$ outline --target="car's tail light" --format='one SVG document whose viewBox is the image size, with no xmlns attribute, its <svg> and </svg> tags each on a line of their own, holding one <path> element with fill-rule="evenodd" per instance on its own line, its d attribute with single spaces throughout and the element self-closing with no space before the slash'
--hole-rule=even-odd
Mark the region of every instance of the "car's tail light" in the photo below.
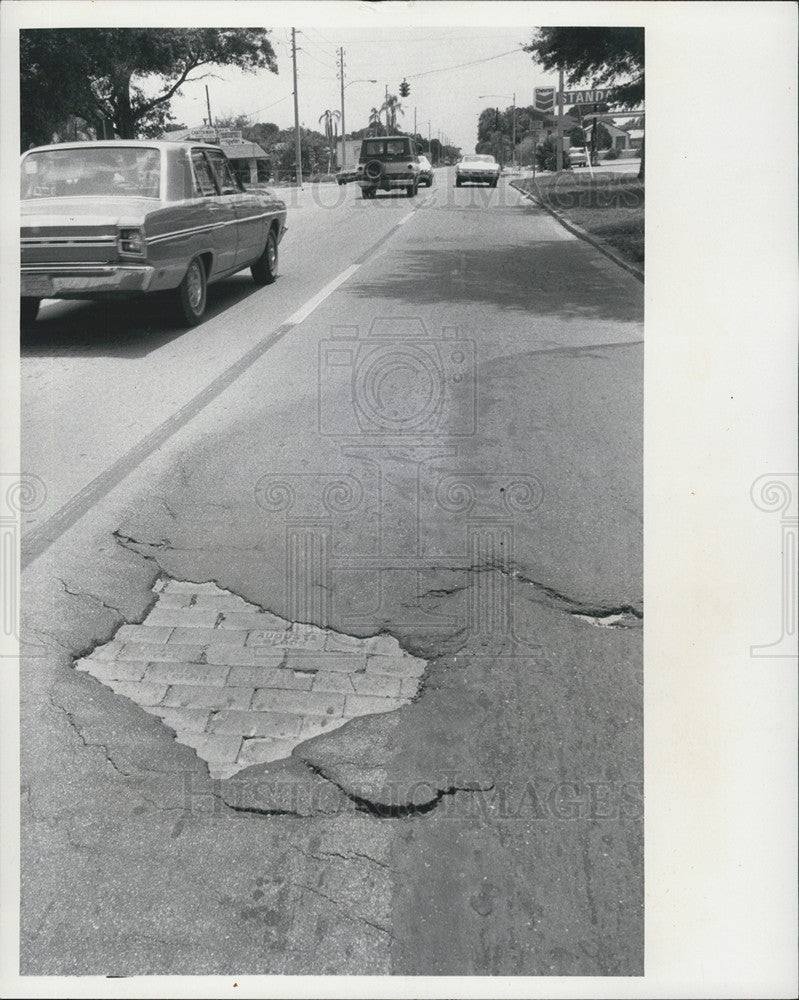
<svg viewBox="0 0 799 1000">
<path fill-rule="evenodd" d="M 121 229 L 119 233 L 118 244 L 120 254 L 142 257 L 145 249 L 143 235 L 140 229 L 134 228 L 129 229 Z"/>
</svg>

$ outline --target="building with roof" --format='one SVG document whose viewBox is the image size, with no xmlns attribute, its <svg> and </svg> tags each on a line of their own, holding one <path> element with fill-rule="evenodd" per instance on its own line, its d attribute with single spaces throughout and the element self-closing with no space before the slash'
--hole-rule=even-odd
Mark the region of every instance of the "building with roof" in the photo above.
<svg viewBox="0 0 799 1000">
<path fill-rule="evenodd" d="M 232 165 L 239 179 L 246 184 L 268 183 L 271 173 L 271 163 L 269 155 L 257 144 L 243 139 L 241 131 L 201 127 L 203 128 L 182 129 L 165 133 L 161 138 L 173 141 L 192 141 L 212 143 L 220 146 Z"/>
</svg>

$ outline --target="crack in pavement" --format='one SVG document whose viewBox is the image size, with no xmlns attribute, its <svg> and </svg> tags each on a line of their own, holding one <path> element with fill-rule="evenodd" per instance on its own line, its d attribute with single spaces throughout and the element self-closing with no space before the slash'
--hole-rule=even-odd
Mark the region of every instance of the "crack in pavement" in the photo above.
<svg viewBox="0 0 799 1000">
<path fill-rule="evenodd" d="M 627 628 L 636 626 L 644 619 L 643 611 L 632 604 L 606 604 L 590 603 L 574 599 L 552 587 L 525 575 L 518 569 L 491 563 L 484 563 L 471 566 L 441 567 L 437 569 L 453 573 L 473 574 L 491 572 L 497 572 L 531 588 L 548 599 L 543 603 L 593 624 L 599 624 L 605 627 Z M 422 600 L 428 597 L 439 597 L 448 596 L 468 590 L 471 586 L 470 582 L 448 588 L 436 588 L 419 595 L 416 600 Z M 602 619 L 608 619 L 618 617 L 620 621 L 603 624 Z"/>
<path fill-rule="evenodd" d="M 118 773 L 126 777 L 130 777 L 134 776 L 133 772 L 128 772 L 119 767 L 112 757 L 106 744 L 89 742 L 84 736 L 72 713 L 65 708 L 50 697 L 49 701 L 53 708 L 57 709 L 65 715 L 70 726 L 84 747 L 89 748 L 93 748 L 102 750 L 107 761 Z"/>
<path fill-rule="evenodd" d="M 353 915 L 345 911 L 341 913 L 344 918 L 355 922 L 361 922 L 386 935 L 393 940 L 394 936 L 389 929 L 366 918 L 359 915 Z M 341 901 L 317 889 L 298 882 L 288 882 L 290 886 L 303 890 L 318 896 L 332 903 L 339 908 L 344 905 Z"/>
<path fill-rule="evenodd" d="M 446 796 L 454 795 L 460 792 L 473 793 L 493 788 L 493 782 L 475 782 L 472 786 L 466 783 L 438 788 L 426 802 L 418 803 L 409 802 L 401 803 L 388 803 L 354 793 L 326 774 L 321 766 L 302 759 L 305 766 L 314 774 L 339 789 L 345 797 L 355 805 L 356 811 L 364 812 L 379 819 L 402 819 L 420 815 L 425 815 L 433 811 Z M 433 790 L 432 783 L 424 782 L 426 786 Z"/>
<path fill-rule="evenodd" d="M 72 590 L 68 586 L 65 580 L 60 577 L 56 577 L 57 581 L 61 584 L 63 591 L 71 596 L 74 596 L 95 601 L 104 608 L 112 611 L 124 619 L 124 613 L 118 608 L 112 605 L 108 604 L 96 595 L 89 592 Z"/>
<path fill-rule="evenodd" d="M 304 856 L 323 863 L 329 858 L 338 858 L 345 861 L 354 861 L 358 859 L 369 862 L 390 872 L 396 875 L 400 875 L 404 874 L 390 865 L 380 861 L 370 855 L 360 852 L 354 851 L 346 854 L 335 851 L 323 851 L 319 854 L 308 851 L 304 851 L 299 847 L 293 844 L 288 844 L 289 847 Z"/>
</svg>

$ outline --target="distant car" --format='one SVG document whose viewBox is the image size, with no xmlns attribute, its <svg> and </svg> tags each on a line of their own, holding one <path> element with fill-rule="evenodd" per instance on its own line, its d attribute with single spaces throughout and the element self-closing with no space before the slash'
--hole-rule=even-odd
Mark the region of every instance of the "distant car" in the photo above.
<svg viewBox="0 0 799 1000">
<path fill-rule="evenodd" d="M 429 187 L 433 184 L 433 169 L 431 164 L 427 157 L 421 154 L 419 155 L 420 175 L 419 181 Z"/>
<path fill-rule="evenodd" d="M 469 154 L 463 156 L 456 166 L 455 186 L 459 187 L 465 182 L 478 183 L 484 183 L 496 188 L 500 172 L 500 167 L 494 156 L 486 154 Z"/>
<path fill-rule="evenodd" d="M 336 176 L 337 182 L 340 186 L 357 180 L 358 174 L 356 165 L 349 167 L 343 167 L 338 170 Z"/>
<path fill-rule="evenodd" d="M 35 320 L 41 299 L 119 299 L 164 291 L 171 299 L 179 318 L 187 325 L 199 324 L 205 311 L 207 286 L 249 267 L 256 284 L 271 284 L 277 276 L 278 247 L 286 229 L 286 205 L 267 189 L 245 190 L 219 146 L 182 141 L 115 140 L 60 144 L 30 149 L 21 158 L 21 313 L 24 324 Z"/>
<path fill-rule="evenodd" d="M 588 156 L 585 150 L 581 147 L 573 147 L 568 150 L 569 163 L 571 167 L 588 165 Z"/>
<path fill-rule="evenodd" d="M 590 162 L 592 166 L 598 166 L 598 158 L 595 151 L 589 151 L 588 155 L 584 147 L 572 147 L 567 151 L 568 157 L 569 167 L 580 166 L 588 166 L 589 161 L 587 156 L 590 155 Z"/>
<path fill-rule="evenodd" d="M 420 159 L 416 145 L 410 136 L 395 136 L 366 138 L 362 141 L 359 159 L 357 179 L 365 199 L 374 197 L 378 190 L 404 189 L 409 198 L 416 195 L 420 181 Z"/>
</svg>

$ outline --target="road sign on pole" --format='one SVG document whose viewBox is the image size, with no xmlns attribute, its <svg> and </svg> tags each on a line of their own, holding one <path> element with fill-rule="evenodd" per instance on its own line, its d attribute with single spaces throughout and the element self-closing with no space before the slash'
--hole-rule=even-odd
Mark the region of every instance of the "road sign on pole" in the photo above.
<svg viewBox="0 0 799 1000">
<path fill-rule="evenodd" d="M 546 112 L 552 112 L 555 104 L 555 87 L 548 87 L 544 88 L 538 87 L 534 89 L 534 106 L 535 110 Z"/>
</svg>

